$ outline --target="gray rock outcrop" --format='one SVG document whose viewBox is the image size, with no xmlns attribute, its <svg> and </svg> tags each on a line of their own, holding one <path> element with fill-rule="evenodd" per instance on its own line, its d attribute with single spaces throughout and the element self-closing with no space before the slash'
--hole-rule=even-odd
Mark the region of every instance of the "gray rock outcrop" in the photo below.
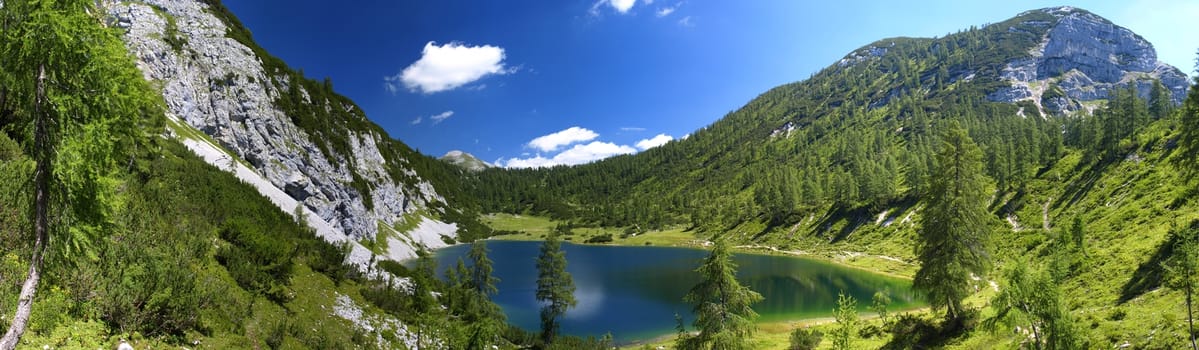
<svg viewBox="0 0 1199 350">
<path fill-rule="evenodd" d="M 349 239 L 375 238 L 380 223 L 392 226 L 406 215 L 444 201 L 431 184 L 423 180 L 406 164 L 388 164 L 378 148 L 386 136 L 370 132 L 347 135 L 352 154 L 327 154 L 311 141 L 308 134 L 296 125 L 274 103 L 288 89 L 301 89 L 300 93 L 307 98 L 310 94 L 297 84 L 291 84 L 286 73 L 266 71 L 261 60 L 252 49 L 226 36 L 226 24 L 212 14 L 205 4 L 190 0 L 147 0 L 143 2 L 114 2 L 106 4 L 112 25 L 126 30 L 125 39 L 146 79 L 160 83 L 170 113 L 212 138 L 222 147 L 240 156 L 273 185 L 301 203 Z M 392 178 L 387 167 L 399 167 L 406 176 L 419 178 L 415 186 L 408 187 Z M 361 193 L 350 186 L 355 172 L 368 183 L 369 193 Z M 415 247 L 389 247 L 400 251 L 390 254 L 393 258 L 407 258 Z M 325 108 L 353 108 L 332 105 L 331 101 L 310 101 Z M 164 39 L 170 35 L 180 38 L 184 44 L 173 46 Z M 374 205 L 369 210 L 363 196 L 369 196 Z M 280 208 L 290 213 L 295 208 Z"/>
<path fill-rule="evenodd" d="M 1153 46 L 1142 37 L 1095 14 L 1069 7 L 1038 9 L 1057 18 L 1039 45 L 1031 50 L 1028 57 L 1009 62 L 1000 77 L 1011 84 L 988 95 L 991 101 L 1013 102 L 1030 99 L 1045 111 L 1052 113 L 1069 113 L 1084 107 L 1079 102 L 1106 99 L 1110 90 L 1134 84 L 1142 96 L 1147 98 L 1154 80 L 1159 80 L 1171 93 L 1175 103 L 1181 103 L 1189 86 L 1187 78 L 1180 70 L 1158 60 Z M 1059 88 L 1064 96 L 1044 95 L 1054 87 Z M 1042 21 L 1028 21 L 1023 25 L 1042 26 L 1047 25 Z"/>
</svg>

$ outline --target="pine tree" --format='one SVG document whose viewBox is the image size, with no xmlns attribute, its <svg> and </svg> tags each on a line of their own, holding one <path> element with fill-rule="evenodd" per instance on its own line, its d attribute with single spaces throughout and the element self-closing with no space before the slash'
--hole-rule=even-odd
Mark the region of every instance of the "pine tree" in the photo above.
<svg viewBox="0 0 1199 350">
<path fill-rule="evenodd" d="M 564 252 L 562 251 L 557 233 L 550 233 L 542 245 L 536 265 L 538 270 L 538 275 L 536 295 L 537 300 L 544 304 L 540 312 L 541 322 L 542 340 L 545 346 L 550 346 L 559 329 L 558 319 L 569 309 L 577 305 L 574 296 L 575 288 L 571 275 L 566 271 L 567 263 Z"/>
<path fill-rule="evenodd" d="M 848 296 L 839 291 L 837 307 L 833 311 L 837 326 L 833 332 L 833 349 L 846 350 L 852 349 L 852 341 L 855 335 L 855 331 L 858 325 L 858 316 L 856 306 L 856 301 L 852 296 Z"/>
<path fill-rule="evenodd" d="M 471 246 L 468 257 L 471 261 L 471 287 L 478 293 L 482 295 L 489 295 L 494 294 L 498 291 L 495 284 L 499 282 L 498 278 L 492 276 L 493 269 L 492 262 L 487 255 L 489 251 L 486 246 L 486 242 L 482 240 L 476 240 Z"/>
<path fill-rule="evenodd" d="M 1175 229 L 1171 231 L 1171 239 L 1174 243 L 1171 257 L 1162 264 L 1167 273 L 1167 277 L 1165 281 L 1166 286 L 1183 292 L 1185 296 L 1185 310 L 1188 323 L 1187 333 L 1193 349 L 1199 350 L 1194 334 L 1193 307 L 1193 297 L 1196 287 L 1196 278 L 1199 274 L 1199 234 L 1199 221 L 1194 221 L 1185 229 Z"/>
<path fill-rule="evenodd" d="M 104 28 L 91 0 L 57 0 L 31 1 L 9 0 L 0 7 L 0 19 L 4 24 L 0 39 L 0 83 L 4 90 L 4 108 L 19 120 L 32 122 L 27 152 L 36 163 L 33 181 L 33 250 L 28 272 L 7 330 L 0 342 L 0 349 L 14 349 L 27 325 L 47 251 L 67 264 L 79 256 L 89 254 L 88 247 L 111 226 L 111 205 L 120 183 L 110 177 L 148 137 L 140 131 L 160 132 L 162 101 L 143 79 L 116 33 Z M 72 223 L 70 229 L 59 224 L 66 220 Z M 51 207 L 62 212 L 51 213 Z"/>
<path fill-rule="evenodd" d="M 982 172 L 981 152 L 964 130 L 955 121 L 951 121 L 942 134 L 940 150 L 937 154 L 937 167 L 930 174 L 926 208 L 921 218 L 916 252 L 921 265 L 913 281 L 913 287 L 925 295 L 929 304 L 935 308 L 945 308 L 949 319 L 957 317 L 962 309 L 961 301 L 969 294 L 969 274 L 983 275 L 987 270 L 991 259 L 988 249 L 991 227 L 985 207 L 987 199 L 985 189 L 987 180 Z"/>
<path fill-rule="evenodd" d="M 889 287 L 883 290 L 877 291 L 872 298 L 871 310 L 875 312 L 883 323 L 887 325 L 888 317 L 888 312 L 887 308 L 891 304 L 892 300 Z"/>
<path fill-rule="evenodd" d="M 751 347 L 746 341 L 755 331 L 754 321 L 759 315 L 750 307 L 763 299 L 761 295 L 738 282 L 735 275 L 737 266 L 732 260 L 726 241 L 718 239 L 714 248 L 696 271 L 701 277 L 701 282 L 694 286 L 684 297 L 684 301 L 692 304 L 695 318 L 692 325 L 700 332 L 696 336 L 682 337 L 675 343 L 678 349 L 747 349 Z"/>
<path fill-rule="evenodd" d="M 474 329 L 471 336 L 471 346 L 467 348 L 482 348 L 485 342 L 493 342 L 503 329 L 506 322 L 506 317 L 498 306 L 491 301 L 490 296 L 498 291 L 495 285 L 500 280 L 492 276 L 492 261 L 487 257 L 488 251 L 484 240 L 476 240 L 472 245 L 467 257 L 471 260 L 471 265 L 468 271 L 470 282 L 465 294 L 471 299 L 468 303 L 468 322 Z"/>
<path fill-rule="evenodd" d="M 1196 78 L 1188 93 L 1187 97 L 1183 104 L 1178 127 L 1179 134 L 1178 149 L 1175 162 L 1189 177 L 1194 178 L 1199 172 L 1199 78 Z"/>
<path fill-rule="evenodd" d="M 1005 271 L 1003 283 L 999 293 L 992 299 L 991 304 L 996 311 L 996 315 L 985 321 L 985 327 L 995 330 L 1000 322 L 1008 325 L 1026 327 L 1032 332 L 1034 349 L 1075 349 L 1080 347 L 1078 336 L 1070 316 L 1062 304 L 1057 282 L 1043 269 L 1031 270 L 1024 261 L 1018 261 Z"/>
<path fill-rule="evenodd" d="M 1149 108 L 1149 114 L 1156 119 L 1162 119 L 1167 117 L 1173 108 L 1173 104 L 1170 91 L 1158 80 L 1155 80 L 1150 93 Z"/>
</svg>

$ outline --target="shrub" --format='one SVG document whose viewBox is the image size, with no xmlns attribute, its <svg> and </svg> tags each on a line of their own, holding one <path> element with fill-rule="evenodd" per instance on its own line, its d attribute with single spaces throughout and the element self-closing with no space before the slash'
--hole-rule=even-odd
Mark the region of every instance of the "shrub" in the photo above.
<svg viewBox="0 0 1199 350">
<path fill-rule="evenodd" d="M 601 234 L 603 235 L 598 235 L 590 238 L 585 241 L 585 243 L 608 243 L 613 241 L 613 238 L 611 234 Z"/>
<path fill-rule="evenodd" d="M 790 333 L 790 350 L 808 350 L 815 349 L 823 339 L 823 333 L 817 330 L 806 328 L 797 328 Z"/>
</svg>

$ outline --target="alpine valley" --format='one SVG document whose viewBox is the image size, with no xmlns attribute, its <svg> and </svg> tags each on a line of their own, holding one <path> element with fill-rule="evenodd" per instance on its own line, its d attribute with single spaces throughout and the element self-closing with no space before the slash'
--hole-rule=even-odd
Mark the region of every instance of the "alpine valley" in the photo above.
<svg viewBox="0 0 1199 350">
<path fill-rule="evenodd" d="M 934 38 L 888 38 L 866 44 L 804 80 L 772 88 L 706 127 L 657 147 L 581 165 L 523 169 L 497 167 L 459 150 L 434 159 L 393 138 L 327 79 L 313 80 L 256 44 L 249 31 L 219 0 L 7 1 L 0 8 L 0 330 L 7 331 L 0 348 L 112 349 L 125 342 L 136 348 L 277 349 L 424 348 L 467 349 L 658 347 L 719 348 L 1183 349 L 1194 346 L 1191 303 L 1199 242 L 1199 95 L 1186 73 L 1159 60 L 1151 42 L 1083 8 L 1057 7 L 1027 11 L 1007 20 Z M 509 325 L 500 306 L 489 299 L 495 286 L 483 241 L 546 241 L 536 265 L 553 268 L 559 239 L 580 244 L 701 248 L 712 250 L 693 280 L 718 281 L 719 299 L 689 293 L 686 302 L 699 305 L 678 334 L 633 344 Z M 908 283 L 922 296 L 903 310 L 890 310 L 886 292 L 817 318 L 761 322 L 745 313 L 757 294 L 738 284 L 729 253 L 799 257 Z M 433 266 L 439 249 L 472 243 L 467 264 Z M 706 325 L 705 307 L 734 312 Z M 541 320 L 568 299 L 547 298 Z M 546 296 L 575 291 L 557 284 Z"/>
</svg>

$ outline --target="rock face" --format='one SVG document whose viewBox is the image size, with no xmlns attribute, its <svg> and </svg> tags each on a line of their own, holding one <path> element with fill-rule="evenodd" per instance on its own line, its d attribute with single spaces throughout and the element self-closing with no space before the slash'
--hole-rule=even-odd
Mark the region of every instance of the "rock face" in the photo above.
<svg viewBox="0 0 1199 350">
<path fill-rule="evenodd" d="M 248 162 L 256 172 L 324 220 L 345 239 L 352 241 L 375 237 L 380 223 L 392 226 L 405 215 L 444 202 L 429 183 L 403 164 L 387 164 L 379 146 L 386 136 L 371 132 L 348 134 L 351 154 L 325 154 L 274 102 L 289 89 L 296 88 L 306 99 L 310 94 L 297 84 L 290 84 L 287 74 L 265 71 L 262 61 L 252 49 L 226 36 L 226 24 L 211 13 L 206 4 L 191 0 L 147 0 L 143 2 L 118 2 L 106 4 L 112 25 L 126 30 L 124 37 L 146 79 L 160 83 L 169 113 L 209 136 L 221 146 Z M 413 257 L 414 246 L 392 246 L 386 254 L 395 259 Z M 367 182 L 369 193 L 361 193 L 350 186 L 354 172 Z M 399 172 L 418 179 L 414 185 L 405 186 L 391 177 L 398 167 Z M 309 101 L 318 108 L 350 108 L 354 106 L 334 105 L 327 101 Z M 364 196 L 369 196 L 374 207 L 368 209 Z M 172 44 L 163 38 L 178 38 Z M 297 208 L 280 208 L 290 213 Z"/>
<path fill-rule="evenodd" d="M 1109 90 L 1135 84 L 1142 97 L 1147 97 L 1156 78 L 1171 92 L 1175 103 L 1181 103 L 1188 87 L 1187 77 L 1178 69 L 1157 60 L 1156 52 L 1151 44 L 1131 31 L 1094 14 L 1070 6 L 1037 10 L 1057 17 L 1056 22 L 1026 21 L 1022 25 L 1039 27 L 1050 26 L 1040 44 L 1029 51 L 1029 56 L 1009 62 L 1001 75 L 1002 79 L 1011 83 L 1010 87 L 1002 88 L 988 95 L 989 100 L 1007 102 L 1031 100 L 1045 112 L 1056 113 L 1070 113 L 1084 107 L 1079 102 L 1106 99 Z"/>
<path fill-rule="evenodd" d="M 481 171 L 491 167 L 491 165 L 475 157 L 472 154 L 457 150 L 447 152 L 440 160 L 462 168 L 468 171 L 475 172 Z"/>
</svg>

